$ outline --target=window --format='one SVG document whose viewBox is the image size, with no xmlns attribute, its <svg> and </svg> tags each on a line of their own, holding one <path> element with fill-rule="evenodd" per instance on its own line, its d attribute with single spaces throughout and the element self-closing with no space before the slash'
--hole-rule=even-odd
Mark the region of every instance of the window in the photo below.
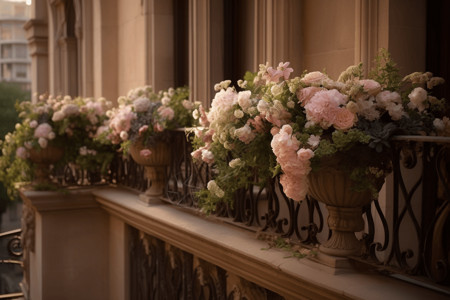
<svg viewBox="0 0 450 300">
<path fill-rule="evenodd" d="M 27 58 L 28 53 L 26 45 L 15 45 L 14 49 L 15 51 L 15 58 Z"/>
<path fill-rule="evenodd" d="M 0 38 L 3 40 L 9 40 L 13 38 L 12 29 L 12 24 L 2 24 L 0 27 Z"/>
<path fill-rule="evenodd" d="M 15 78 L 25 79 L 29 77 L 27 75 L 28 73 L 28 69 L 26 64 L 16 64 L 15 67 Z"/>
<path fill-rule="evenodd" d="M 9 64 L 3 64 L 2 67 L 2 79 L 5 80 L 11 80 L 12 78 L 12 64 L 8 63 Z"/>
<path fill-rule="evenodd" d="M 22 24 L 14 24 L 13 31 L 13 38 L 16 39 L 20 40 L 21 39 L 26 39 L 25 32 L 25 31 L 22 26 Z"/>
<path fill-rule="evenodd" d="M 6 44 L 1 46 L 1 58 L 3 59 L 12 58 L 12 45 L 8 45 Z"/>
</svg>

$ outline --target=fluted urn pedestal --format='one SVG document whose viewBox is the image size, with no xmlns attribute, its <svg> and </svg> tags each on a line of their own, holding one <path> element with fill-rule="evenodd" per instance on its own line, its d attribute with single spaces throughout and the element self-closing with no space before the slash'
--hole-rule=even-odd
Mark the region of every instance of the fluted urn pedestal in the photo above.
<svg viewBox="0 0 450 300">
<path fill-rule="evenodd" d="M 308 177 L 310 183 L 309 194 L 316 199 L 326 204 L 329 214 L 327 221 L 332 233 L 330 239 L 319 247 L 319 252 L 329 255 L 340 257 L 346 257 L 350 255 L 360 254 L 361 248 L 361 242 L 356 238 L 355 233 L 364 230 L 364 221 L 362 217 L 362 208 L 373 200 L 371 193 L 368 191 L 361 192 L 355 191 L 352 187 L 352 181 L 349 177 L 348 173 L 341 171 L 331 164 L 323 166 L 319 171 L 311 172 Z"/>
<path fill-rule="evenodd" d="M 139 197 L 142 201 L 148 204 L 156 202 L 163 196 L 166 183 L 166 172 L 171 160 L 170 149 L 169 144 L 165 142 L 158 142 L 154 145 L 146 148 L 139 139 L 138 141 L 132 144 L 129 150 L 129 152 L 135 162 L 145 167 L 145 176 L 148 181 L 149 186 L 145 192 L 140 194 Z M 145 149 L 149 150 L 151 152 L 149 155 L 145 156 L 141 154 L 141 150 Z"/>
<path fill-rule="evenodd" d="M 44 149 L 35 150 L 37 149 L 31 149 L 29 158 L 34 164 L 34 177 L 32 181 L 32 185 L 46 185 L 51 184 L 50 171 L 50 166 L 56 163 L 61 160 L 64 154 L 64 149 L 51 145 L 49 145 Z"/>
</svg>

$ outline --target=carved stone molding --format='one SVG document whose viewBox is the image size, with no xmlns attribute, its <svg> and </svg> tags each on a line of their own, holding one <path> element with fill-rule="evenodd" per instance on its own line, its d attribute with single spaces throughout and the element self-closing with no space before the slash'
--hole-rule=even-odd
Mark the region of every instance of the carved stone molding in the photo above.
<svg viewBox="0 0 450 300">
<path fill-rule="evenodd" d="M 26 299 L 28 299 L 29 292 L 30 274 L 30 252 L 35 252 L 35 210 L 32 206 L 31 202 L 23 198 L 22 215 L 21 221 L 22 225 L 22 233 L 21 238 L 23 253 L 22 258 L 23 274 L 23 278 L 20 284 Z"/>
</svg>

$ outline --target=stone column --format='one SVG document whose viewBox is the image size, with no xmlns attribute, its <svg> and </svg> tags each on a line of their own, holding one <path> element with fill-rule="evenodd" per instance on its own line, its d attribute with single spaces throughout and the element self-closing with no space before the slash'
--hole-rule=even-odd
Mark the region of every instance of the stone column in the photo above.
<svg viewBox="0 0 450 300">
<path fill-rule="evenodd" d="M 29 266 L 27 272 L 28 298 L 35 300 L 69 299 L 109 299 L 109 216 L 97 204 L 89 189 L 78 189 L 62 193 L 62 192 L 21 191 L 21 196 L 28 211 L 26 219 L 23 226 L 26 264 Z"/>
<path fill-rule="evenodd" d="M 48 53 L 48 29 L 47 22 L 39 19 L 31 19 L 23 26 L 27 33 L 30 55 L 32 59 L 31 69 L 32 87 L 32 95 L 37 94 L 44 93 L 49 91 L 49 84 Z"/>
</svg>

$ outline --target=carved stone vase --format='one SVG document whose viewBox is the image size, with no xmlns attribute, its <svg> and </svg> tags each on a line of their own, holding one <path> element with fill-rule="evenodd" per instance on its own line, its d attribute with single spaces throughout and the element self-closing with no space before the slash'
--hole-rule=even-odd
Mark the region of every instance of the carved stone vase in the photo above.
<svg viewBox="0 0 450 300">
<path fill-rule="evenodd" d="M 170 164 L 171 160 L 171 151 L 168 143 L 159 141 L 156 144 L 149 147 L 144 146 L 141 140 L 138 140 L 130 146 L 129 152 L 134 161 L 145 168 L 145 176 L 149 183 L 149 186 L 145 192 L 139 195 L 141 200 L 148 204 L 153 202 L 163 196 L 164 190 L 166 183 L 166 178 L 167 168 Z M 151 150 L 151 155 L 145 156 L 141 155 L 141 150 L 145 149 Z"/>
<path fill-rule="evenodd" d="M 328 225 L 332 232 L 330 239 L 319 247 L 319 251 L 325 254 L 333 256 L 344 257 L 351 255 L 359 254 L 361 250 L 361 242 L 356 238 L 355 233 L 364 230 L 364 221 L 362 217 L 362 208 L 374 199 L 369 191 L 357 192 L 352 187 L 353 182 L 350 178 L 348 173 L 339 169 L 339 163 L 331 162 L 329 163 L 325 162 L 318 171 L 311 172 L 308 176 L 310 186 L 309 189 L 309 194 L 326 205 L 329 214 L 327 219 Z"/>
<path fill-rule="evenodd" d="M 45 185 L 51 183 L 50 172 L 50 166 L 60 161 L 64 154 L 64 150 L 58 146 L 49 145 L 44 149 L 31 149 L 29 158 L 34 164 L 34 177 L 32 183 L 34 185 Z"/>
</svg>

